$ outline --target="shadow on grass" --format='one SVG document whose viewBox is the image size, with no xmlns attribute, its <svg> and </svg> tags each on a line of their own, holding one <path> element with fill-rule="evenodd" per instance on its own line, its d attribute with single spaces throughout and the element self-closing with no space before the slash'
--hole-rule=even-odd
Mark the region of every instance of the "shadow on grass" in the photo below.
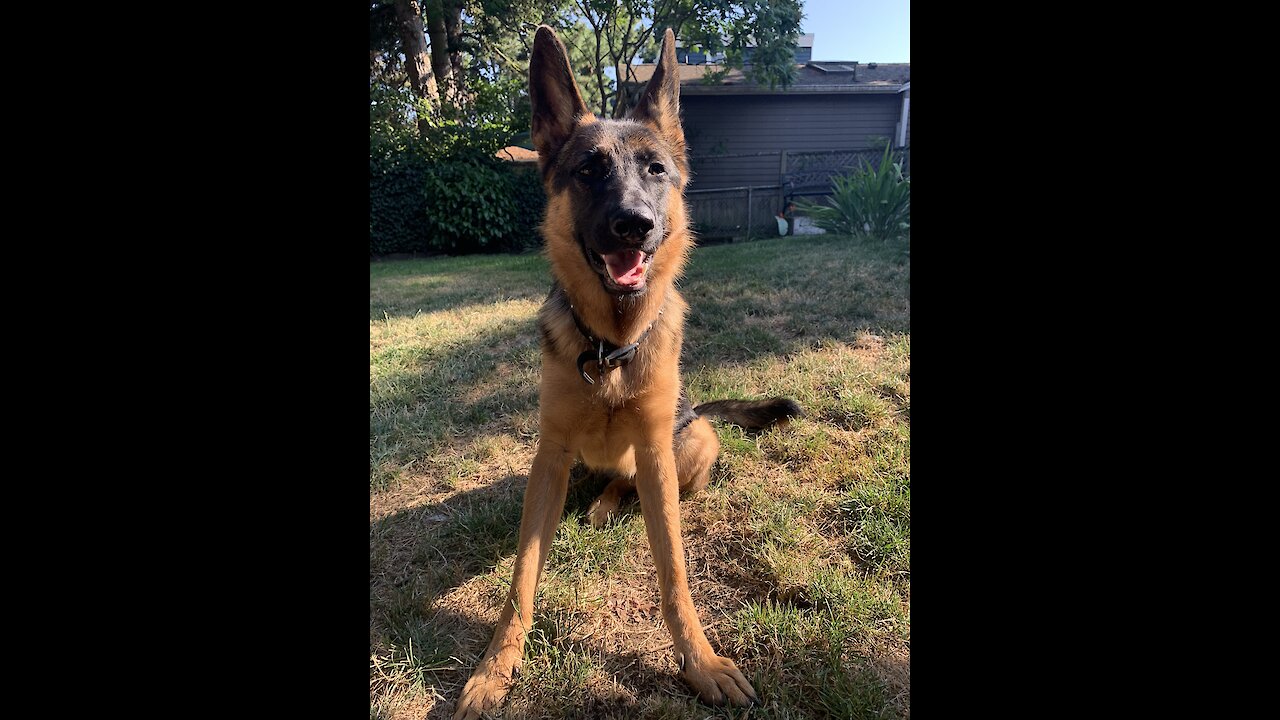
<svg viewBox="0 0 1280 720">
<path fill-rule="evenodd" d="M 518 673 L 513 688 L 498 712 L 499 716 L 525 718 L 604 718 L 621 720 L 635 718 L 642 703 L 654 694 L 682 705 L 697 702 L 675 672 L 661 673 L 645 662 L 646 653 L 605 653 L 597 643 L 581 643 L 556 635 L 553 622 L 535 612 L 535 624 L 526 648 L 535 644 L 561 649 L 545 659 L 535 680 Z M 371 688 L 376 694 L 393 687 L 395 683 L 419 685 L 438 698 L 431 710 L 418 716 L 426 720 L 445 720 L 453 716 L 462 690 L 483 653 L 494 628 L 490 625 L 454 611 L 438 610 L 417 630 L 414 648 L 426 648 L 426 653 L 416 653 L 411 662 L 402 659 L 395 663 L 405 669 L 388 671 L 371 669 Z M 577 672 L 597 670 L 606 678 L 618 678 L 618 687 L 596 681 L 586 686 Z M 696 717 L 734 717 L 728 713 L 704 706 Z M 628 696 L 632 688 L 647 690 L 638 704 Z"/>
<path fill-rule="evenodd" d="M 890 248 L 867 251 L 828 239 L 832 252 L 810 249 L 793 259 L 786 241 L 776 240 L 701 249 L 702 254 L 724 249 L 731 255 L 696 255 L 682 291 L 691 305 L 682 359 L 687 370 L 753 361 L 763 356 L 785 356 L 833 341 L 852 342 L 863 330 L 883 335 L 909 331 L 909 266 L 895 264 Z M 371 387 L 371 470 L 375 490 L 390 484 L 399 470 L 421 458 L 432 458 L 443 444 L 463 445 L 482 434 L 517 433 L 516 416 L 533 412 L 537 405 L 539 360 L 538 333 L 534 316 L 497 323 L 460 341 L 424 347 L 419 344 L 393 344 L 376 349 L 370 361 L 382 364 Z M 388 280 L 425 283 L 421 291 L 400 308 L 441 309 L 471 299 L 471 316 L 488 299 L 544 296 L 546 277 L 524 282 L 522 291 L 500 277 L 500 259 L 487 259 L 482 267 L 416 276 L 408 273 Z M 539 274 L 532 268 L 509 274 L 530 276 Z"/>
<path fill-rule="evenodd" d="M 841 238 L 806 240 L 798 248 L 785 238 L 703 249 L 695 254 L 680 290 L 691 307 L 685 330 L 684 361 L 691 366 L 752 360 L 765 355 L 785 355 L 830 341 L 852 342 L 862 331 L 885 335 L 910 332 L 909 265 L 900 243 L 876 244 Z"/>
<path fill-rule="evenodd" d="M 484 487 L 454 494 L 442 502 L 396 512 L 370 523 L 370 569 L 371 653 L 390 657 L 389 665 L 444 697 L 426 717 L 447 718 L 494 629 L 479 618 L 501 604 L 511 575 L 491 572 L 515 551 L 527 475 L 510 474 Z M 838 239 L 828 239 L 796 258 L 784 239 L 698 249 L 681 290 L 692 307 L 685 333 L 684 360 L 687 368 L 792 353 L 828 340 L 851 341 L 862 331 L 886 334 L 909 332 L 909 261 L 900 261 L 892 248 L 842 253 Z M 463 341 L 439 348 L 407 349 L 394 370 L 380 374 L 371 393 L 371 471 L 382 462 L 403 463 L 431 457 L 444 443 L 464 444 L 488 434 L 516 433 L 516 416 L 537 409 L 538 338 L 534 318 L 499 324 Z M 371 280 L 371 321 L 518 298 L 542 300 L 550 283 L 544 260 L 504 271 L 505 258 L 491 258 L 472 266 L 461 263 L 420 272 L 407 265 Z M 577 653 L 594 658 L 605 675 L 653 696 L 689 698 L 689 692 L 674 674 L 655 672 L 638 654 L 610 653 L 588 640 Z M 601 690 L 565 702 L 567 717 L 633 717 L 635 713 Z M 565 514 L 584 511 L 608 479 L 574 469 Z M 476 590 L 476 615 L 464 615 L 437 607 L 438 599 L 478 577 L 493 574 L 492 582 Z M 863 697 L 862 685 L 871 687 L 868 706 L 879 702 L 873 683 L 859 675 L 834 679 L 834 686 L 849 685 L 830 699 L 834 713 L 860 710 L 842 705 L 843 699 Z M 787 695 L 776 679 L 762 678 L 757 690 Z M 764 595 L 770 585 L 765 577 L 751 591 Z M 720 712 L 699 706 L 700 717 Z M 823 247 L 835 248 L 834 258 L 824 257 Z"/>
<path fill-rule="evenodd" d="M 373 354 L 370 396 L 370 487 L 376 491 L 393 484 L 399 473 L 417 463 L 434 461 L 449 447 L 464 448 L 483 434 L 517 436 L 517 418 L 536 409 L 538 394 L 539 343 L 534 319 L 504 321 L 460 342 L 434 347 L 403 345 L 380 349 Z"/>
<path fill-rule="evenodd" d="M 438 599 L 480 575 L 488 575 L 515 553 L 527 475 L 510 475 L 481 488 L 453 495 L 444 501 L 398 512 L 370 523 L 370 558 L 371 653 L 387 658 L 378 669 L 371 669 L 371 691 L 377 694 L 397 685 L 421 685 L 446 698 L 425 716 L 432 719 L 450 717 L 462 688 L 484 652 L 495 628 L 491 622 L 479 619 L 482 611 L 496 611 L 505 597 L 510 579 L 509 566 L 494 576 L 491 584 L 475 589 L 475 616 L 437 607 Z M 598 644 L 569 641 L 553 621 L 535 604 L 535 626 L 529 642 L 531 651 L 535 644 L 571 650 L 577 659 L 588 658 L 608 676 L 623 675 L 630 687 L 662 687 L 667 695 L 689 694 L 677 676 L 654 671 L 642 661 L 645 653 L 607 652 Z M 564 710 L 566 717 L 631 717 L 618 696 L 598 688 L 578 687 L 555 671 L 548 673 L 552 687 L 520 687 L 515 690 L 535 705 L 545 705 L 545 694 L 559 695 L 561 701 L 546 706 Z M 562 522 L 579 521 L 610 478 L 576 465 L 572 471 Z"/>
<path fill-rule="evenodd" d="M 399 261 L 371 265 L 370 321 L 376 321 L 388 318 L 408 317 L 475 304 L 487 304 L 515 299 L 529 299 L 541 301 L 549 291 L 551 280 L 546 261 L 539 255 L 507 255 L 457 258 L 438 258 L 421 261 Z"/>
<path fill-rule="evenodd" d="M 371 703 L 404 688 L 416 687 L 419 697 L 437 697 L 434 707 L 422 716 L 429 720 L 451 717 L 462 689 L 483 654 L 495 628 L 491 622 L 507 593 L 511 556 L 516 550 L 521 507 L 528 476 L 510 475 L 487 486 L 451 496 L 444 501 L 394 513 L 370 524 L 371 566 L 371 653 L 385 660 L 371 671 Z M 564 622 L 564 611 L 535 602 L 534 628 L 527 644 L 525 674 L 519 676 L 504 709 L 506 717 L 632 718 L 637 717 L 739 717 L 742 711 L 701 705 L 668 662 L 653 663 L 654 652 L 671 654 L 669 644 L 656 649 L 606 647 L 601 637 L 574 635 L 572 621 Z M 734 653 L 728 635 L 734 632 L 729 624 L 714 641 L 718 651 L 736 659 L 765 703 L 753 717 L 883 717 L 892 694 L 902 689 L 877 678 L 866 661 L 824 661 L 814 647 L 798 644 L 764 654 L 754 650 L 744 657 Z M 574 467 L 561 523 L 578 521 L 609 478 Z M 468 589 L 460 612 L 458 596 L 450 599 L 450 609 L 439 606 L 440 598 L 483 574 L 486 582 Z M 768 584 L 758 583 L 750 594 L 763 601 L 770 594 Z"/>
<path fill-rule="evenodd" d="M 687 368 L 714 367 L 719 363 L 751 361 L 762 356 L 791 354 L 832 340 L 850 342 L 863 330 L 882 335 L 909 332 L 909 265 L 893 246 L 866 246 L 847 239 L 809 241 L 798 249 L 787 240 L 770 240 L 697 250 L 681 289 L 691 308 L 686 326 L 683 359 Z M 403 409 L 424 418 L 431 428 L 413 428 L 413 435 L 458 436 L 505 413 L 532 409 L 536 403 L 538 359 L 536 320 L 530 317 L 489 328 L 464 341 L 438 349 L 411 346 L 382 348 L 374 355 L 404 365 L 400 370 L 380 374 L 372 398 L 377 411 L 392 412 Z M 468 306 L 474 307 L 515 298 L 540 301 L 550 286 L 544 260 L 488 258 L 470 263 L 423 263 L 421 273 L 378 278 L 371 299 L 371 320 Z M 518 270 L 502 270 L 513 261 L 524 262 Z M 395 428 L 375 427 L 373 435 Z"/>
<path fill-rule="evenodd" d="M 489 572 L 505 558 L 515 552 L 527 475 L 509 475 L 486 486 L 452 495 L 443 501 L 393 513 L 370 523 L 371 586 L 380 590 L 395 588 L 397 597 L 434 598 L 466 582 L 476 575 Z M 583 513 L 609 480 L 606 476 L 589 472 L 580 464 L 573 467 L 563 517 L 573 513 Z M 375 607 L 393 617 L 396 607 L 391 596 L 374 595 Z"/>
</svg>

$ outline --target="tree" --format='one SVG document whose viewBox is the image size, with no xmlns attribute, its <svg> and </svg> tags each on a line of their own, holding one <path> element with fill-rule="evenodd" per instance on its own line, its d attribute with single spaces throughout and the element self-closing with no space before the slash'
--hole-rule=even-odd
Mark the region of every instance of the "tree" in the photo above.
<svg viewBox="0 0 1280 720">
<path fill-rule="evenodd" d="M 628 93 L 639 89 L 632 63 L 637 56 L 650 60 L 657 57 L 660 33 L 669 26 L 686 47 L 694 46 L 709 52 L 725 52 L 727 66 L 744 68 L 746 47 L 753 47 L 752 61 L 747 71 L 749 79 L 774 87 L 789 85 L 795 78 L 794 56 L 802 14 L 800 0 L 620 0 L 573 0 L 573 6 L 596 37 L 594 55 L 596 93 L 601 97 L 599 107 L 601 116 L 621 117 L 635 103 Z M 603 69 L 612 66 L 619 81 L 615 91 L 608 90 Z"/>
<path fill-rule="evenodd" d="M 534 29 L 543 22 L 559 27 L 573 27 L 565 21 L 564 0 L 370 0 L 370 68 L 371 124 L 385 128 L 400 120 L 416 118 L 422 134 L 451 122 L 466 126 L 527 115 L 525 93 L 527 82 L 527 54 Z M 407 86 L 417 100 L 409 100 L 402 91 Z"/>
<path fill-rule="evenodd" d="M 565 43 L 585 101 L 603 117 L 620 117 L 636 100 L 627 94 L 640 87 L 631 64 L 637 57 L 655 59 L 662 30 L 670 26 L 686 47 L 725 53 L 727 66 L 745 68 L 749 78 L 758 82 L 786 86 L 794 79 L 794 52 L 802 16 L 800 0 L 468 0 L 371 0 L 370 93 L 392 103 L 399 87 L 407 84 L 421 101 L 411 112 L 383 112 L 385 117 L 416 116 L 420 124 L 487 122 L 505 107 L 513 118 L 527 118 L 527 60 L 534 29 L 540 24 L 552 25 Z M 747 47 L 753 48 L 750 66 L 745 63 Z"/>
<path fill-rule="evenodd" d="M 753 44 L 752 62 L 746 73 L 748 79 L 760 84 L 768 84 L 771 90 L 779 86 L 786 87 L 795 80 L 796 73 L 794 57 L 803 14 L 800 1 L 775 2 L 768 0 L 753 0 L 752 2 L 720 3 L 719 16 L 722 27 L 727 28 L 729 41 L 725 48 L 731 66 L 742 67 L 746 48 Z"/>
</svg>

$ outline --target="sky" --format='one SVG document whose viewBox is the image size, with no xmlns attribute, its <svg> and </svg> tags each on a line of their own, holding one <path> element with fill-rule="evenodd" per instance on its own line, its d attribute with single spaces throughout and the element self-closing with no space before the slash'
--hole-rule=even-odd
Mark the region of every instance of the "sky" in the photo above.
<svg viewBox="0 0 1280 720">
<path fill-rule="evenodd" d="M 910 0 L 803 0 L 801 33 L 814 33 L 813 61 L 855 61 L 864 65 L 870 63 L 910 63 Z M 615 79 L 614 68 L 608 67 L 603 71 L 611 80 Z"/>
<path fill-rule="evenodd" d="M 803 0 L 804 18 L 801 25 L 802 33 L 815 33 L 812 60 L 869 62 L 886 63 L 910 63 L 910 0 Z"/>
</svg>

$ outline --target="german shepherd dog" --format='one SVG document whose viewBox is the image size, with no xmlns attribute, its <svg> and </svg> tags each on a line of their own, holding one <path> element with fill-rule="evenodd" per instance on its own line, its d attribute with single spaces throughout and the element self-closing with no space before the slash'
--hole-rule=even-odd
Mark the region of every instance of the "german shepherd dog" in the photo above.
<svg viewBox="0 0 1280 720">
<path fill-rule="evenodd" d="M 801 414 L 798 404 L 788 399 L 712 402 L 692 409 L 682 387 L 679 367 L 686 303 L 674 287 L 693 246 L 682 193 L 690 174 L 679 114 L 679 79 L 672 30 L 665 32 L 660 61 L 636 108 L 626 120 L 599 120 L 584 106 L 564 47 L 549 26 L 537 29 L 530 64 L 532 133 L 548 203 L 541 229 L 555 282 L 538 315 L 541 338 L 540 438 L 525 494 L 513 580 L 492 640 L 461 695 L 453 720 L 470 720 L 498 707 L 508 693 L 531 623 L 535 590 L 565 504 L 571 465 L 577 460 L 614 478 L 588 511 L 590 520 L 597 528 L 609 520 L 624 493 L 637 490 L 660 585 L 661 609 L 683 677 L 705 703 L 747 705 L 757 698 L 753 688 L 732 660 L 716 655 L 705 635 L 689 593 L 680 528 L 679 495 L 704 488 L 719 450 L 718 436 L 703 415 L 719 415 L 748 428 L 763 428 Z"/>
</svg>

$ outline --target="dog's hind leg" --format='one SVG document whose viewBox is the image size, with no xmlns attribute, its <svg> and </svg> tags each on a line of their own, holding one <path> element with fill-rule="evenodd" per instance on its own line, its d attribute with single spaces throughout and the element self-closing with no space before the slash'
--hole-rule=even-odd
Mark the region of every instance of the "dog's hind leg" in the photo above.
<svg viewBox="0 0 1280 720">
<path fill-rule="evenodd" d="M 533 600 L 538 582 L 566 501 L 569 471 L 573 457 L 565 448 L 543 440 L 540 444 L 532 466 L 524 500 L 517 552 L 512 582 L 492 639 L 483 658 L 463 690 L 453 720 L 475 720 L 482 713 L 497 708 L 509 691 L 515 669 L 521 660 L 526 635 L 532 625 Z"/>
<path fill-rule="evenodd" d="M 710 471 L 719 453 L 720 444 L 715 430 L 705 418 L 700 417 L 690 423 L 676 439 L 675 454 L 680 491 L 685 494 L 699 491 L 705 487 L 709 481 Z"/>
<path fill-rule="evenodd" d="M 698 492 L 706 486 L 709 481 L 710 471 L 718 455 L 720 444 L 715 430 L 705 418 L 696 418 L 675 437 L 675 455 L 680 493 L 687 494 Z M 616 513 L 622 498 L 636 489 L 635 478 L 629 474 L 616 474 L 589 508 L 588 516 L 592 525 L 597 528 L 603 527 Z"/>
<path fill-rule="evenodd" d="M 588 510 L 588 517 L 593 527 L 602 528 L 610 521 L 618 509 L 621 499 L 627 494 L 635 490 L 635 481 L 633 475 L 621 474 L 614 474 L 612 479 L 593 503 Z"/>
<path fill-rule="evenodd" d="M 715 430 L 705 418 L 697 418 L 682 430 L 675 439 L 675 455 L 680 493 L 685 494 L 698 492 L 706 486 L 710 478 L 710 471 L 719 453 L 720 444 Z M 636 489 L 635 478 L 631 475 L 616 475 L 589 509 L 588 514 L 592 525 L 598 528 L 604 526 L 616 512 L 622 498 Z"/>
</svg>

